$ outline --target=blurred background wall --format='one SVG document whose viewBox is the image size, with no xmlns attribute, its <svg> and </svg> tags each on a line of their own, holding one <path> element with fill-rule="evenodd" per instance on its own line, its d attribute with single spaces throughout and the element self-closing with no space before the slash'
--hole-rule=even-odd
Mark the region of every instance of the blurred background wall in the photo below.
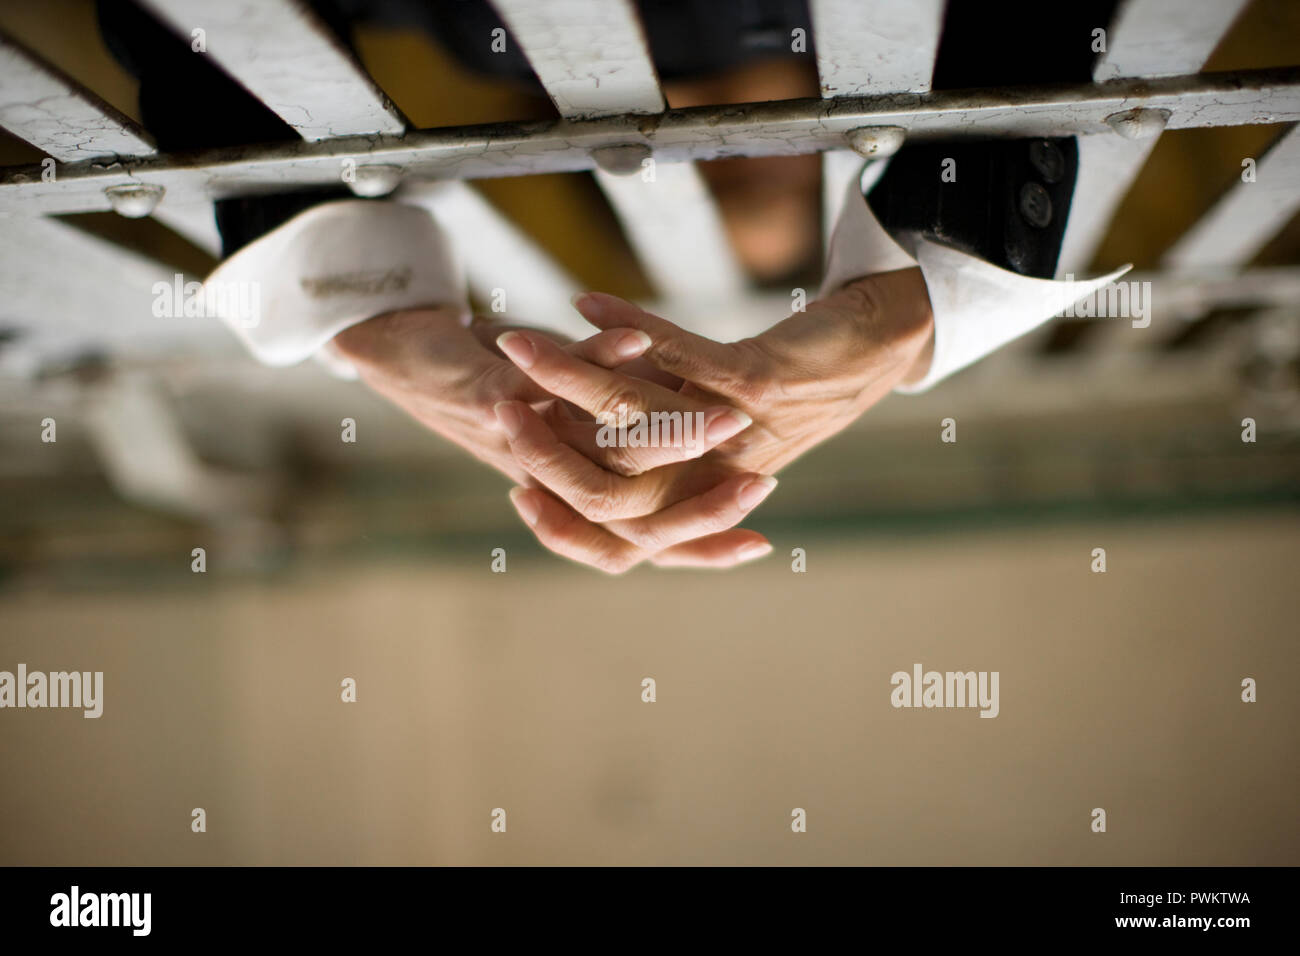
<svg viewBox="0 0 1300 956">
<path fill-rule="evenodd" d="M 780 864 L 1295 864 L 1300 856 L 1295 810 L 1300 742 L 1295 597 L 1300 521 L 1293 512 L 1159 522 L 1094 521 L 1015 531 L 959 530 L 916 536 L 777 534 L 774 557 L 727 575 L 642 571 L 611 580 L 513 549 L 506 574 L 491 574 L 486 551 L 452 561 L 371 559 L 252 581 L 31 592 L 4 599 L 4 668 L 104 670 L 104 717 L 89 721 L 73 710 L 0 713 L 0 861 L 18 864 Z M 1000 714 L 891 708 L 889 675 L 919 662 L 928 669 L 1000 671 Z M 794 546 L 808 550 L 808 572 L 796 575 L 785 557 Z M 1108 573 L 1089 571 L 1091 548 L 1107 547 Z M 1242 703 L 1240 680 L 1258 679 L 1258 703 Z M 1107 809 L 1107 833 L 1090 832 L 1092 808 Z M 190 832 L 192 808 L 207 810 L 207 833 Z M 790 832 L 794 807 L 808 811 L 807 833 Z M 342 678 L 357 680 L 357 703 L 341 702 Z M 491 833 L 491 811 L 507 810 L 507 832 Z M 657 681 L 657 702 L 641 702 L 644 677 Z"/>
</svg>

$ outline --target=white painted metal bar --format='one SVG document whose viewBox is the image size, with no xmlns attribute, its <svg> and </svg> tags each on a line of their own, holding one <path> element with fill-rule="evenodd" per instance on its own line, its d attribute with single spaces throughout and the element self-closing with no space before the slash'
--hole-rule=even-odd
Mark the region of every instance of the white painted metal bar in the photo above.
<svg viewBox="0 0 1300 956">
<path fill-rule="evenodd" d="M 530 0 L 493 0 L 493 4 L 561 115 L 572 120 L 623 114 L 652 114 L 662 112 L 665 105 L 634 7 L 629 0 L 549 0 L 545 4 Z"/>
<path fill-rule="evenodd" d="M 202 28 L 209 53 L 218 64 L 311 142 L 355 134 L 397 134 L 406 130 L 402 116 L 353 58 L 309 11 L 292 0 L 245 0 L 215 5 L 206 0 L 149 0 L 151 6 L 185 37 Z M 513 314 L 549 324 L 576 317 L 568 302 L 576 286 L 546 255 L 470 187 L 456 182 L 445 189 L 418 192 L 422 202 L 432 209 L 458 245 L 472 289 L 488 302 L 494 289 L 506 289 Z M 333 162 L 332 185 L 341 184 L 342 160 Z M 357 156 L 359 167 L 373 161 Z"/>
<path fill-rule="evenodd" d="M 170 329 L 156 325 L 151 312 L 153 282 L 171 278 L 174 270 L 59 222 L 38 218 L 5 220 L 0 237 L 0 286 L 6 290 L 5 312 L 8 321 L 25 324 L 28 337 L 43 340 L 46 351 L 74 350 L 85 340 L 99 341 L 95 328 L 106 322 L 125 335 L 137 330 L 166 339 Z M 0 126 L 45 152 L 59 164 L 156 154 L 154 141 L 132 121 L 44 61 L 7 38 L 0 36 Z M 159 219 L 211 252 L 219 245 L 210 201 L 191 205 L 158 207 Z M 56 185 L 63 167 L 56 165 L 48 170 Z"/>
<path fill-rule="evenodd" d="M 195 451 L 168 395 L 148 374 L 119 374 L 95 389 L 84 422 L 111 484 L 123 498 L 151 507 L 211 520 L 228 520 L 236 516 L 264 514 L 272 502 L 273 488 L 262 476 L 230 471 L 204 462 Z"/>
<path fill-rule="evenodd" d="M 494 4 L 562 116 L 572 121 L 606 116 L 662 113 L 665 104 L 636 10 L 630 0 L 558 0 L 542 5 L 529 0 L 494 0 Z M 706 183 L 692 164 L 660 164 L 651 158 L 646 168 L 634 163 L 631 172 L 622 176 L 598 168 L 594 173 L 657 292 L 669 299 L 719 300 L 733 296 L 743 289 L 747 280 L 730 246 L 723 223 Z"/>
<path fill-rule="evenodd" d="M 222 242 L 216 221 L 215 211 L 211 201 L 185 204 L 170 202 L 165 197 L 151 215 L 197 246 L 215 257 L 220 257 Z"/>
<path fill-rule="evenodd" d="M 661 296 L 670 299 L 691 299 L 710 302 L 735 297 L 748 283 L 728 240 L 722 218 L 704 180 L 692 164 L 665 164 L 655 167 L 653 181 L 647 181 L 639 174 L 619 177 L 599 170 L 596 175 L 648 277 Z"/>
<path fill-rule="evenodd" d="M 24 333 L 0 359 L 0 366 L 11 372 L 30 374 L 52 360 L 71 360 L 88 350 L 127 351 L 135 357 L 157 356 L 179 351 L 216 354 L 234 342 L 216 319 L 186 316 L 172 291 L 185 289 L 183 281 L 172 268 L 49 218 L 0 222 L 0 288 L 5 289 L 5 321 Z M 166 398 L 153 390 L 121 387 L 123 380 L 100 389 L 86 409 L 85 422 L 111 482 L 127 498 L 185 513 L 213 517 L 263 510 L 270 497 L 261 481 L 208 466 L 197 457 Z"/>
<path fill-rule="evenodd" d="M 1130 318 L 1101 316 L 1089 320 L 1094 326 L 1073 357 L 1076 367 L 1101 369 L 1126 365 L 1148 368 L 1171 361 L 1163 347 L 1183 333 L 1185 329 L 1218 309 L 1257 309 L 1260 315 L 1292 306 L 1300 299 L 1300 269 L 1286 266 L 1245 271 L 1208 269 L 1186 272 L 1131 273 L 1119 282 L 1128 286 L 1128 301 L 1141 304 L 1142 317 L 1136 306 L 1130 307 Z M 1220 335 L 1216 342 L 1203 342 L 1196 352 L 1230 352 L 1233 356 L 1245 323 L 1229 336 Z"/>
<path fill-rule="evenodd" d="M 809 8 L 814 32 L 813 39 L 823 97 L 868 96 L 891 92 L 925 92 L 930 90 L 934 62 L 942 27 L 946 0 L 911 0 L 901 3 L 890 0 L 810 0 Z"/>
<path fill-rule="evenodd" d="M 1099 82 L 1131 77 L 1174 76 L 1197 72 L 1250 0 L 1123 0 L 1106 35 L 1106 49 L 1100 55 L 1094 70 L 1094 79 Z"/>
<path fill-rule="evenodd" d="M 50 65 L 0 34 L 0 126 L 63 163 L 110 156 L 138 156 L 154 154 L 155 148 L 150 136 L 126 117 Z"/>
<path fill-rule="evenodd" d="M 1169 272 L 1137 273 L 1124 277 L 1133 281 L 1151 281 L 1152 296 L 1162 310 L 1168 310 L 1186 320 L 1195 320 L 1218 308 L 1277 307 L 1293 306 L 1300 301 L 1300 266 L 1278 266 L 1250 269 L 1225 275 L 1189 275 Z"/>
<path fill-rule="evenodd" d="M 822 97 L 851 96 L 872 96 L 897 92 L 925 92 L 930 90 L 934 63 L 942 28 L 946 0 L 918 0 L 902 4 L 884 0 L 809 0 Z M 823 238 L 827 244 L 850 177 L 862 166 L 863 158 L 850 150 L 827 150 L 822 156 Z"/>
<path fill-rule="evenodd" d="M 859 175 L 866 160 L 855 151 L 846 150 L 828 150 L 822 154 L 822 219 L 824 248 L 828 249 L 831 236 L 842 207 L 850 180 Z"/>
<path fill-rule="evenodd" d="M 1160 349 L 1189 326 L 1219 309 L 1257 309 L 1263 314 L 1291 307 L 1300 300 L 1300 267 L 1274 267 L 1247 271 L 1215 274 L 1212 270 L 1194 273 L 1161 272 L 1151 273 L 1132 273 L 1120 281 L 1129 284 L 1130 297 L 1140 294 L 1150 325 L 1134 327 L 1132 319 L 1100 317 L 1091 320 L 1097 328 L 1084 341 L 1074 360 L 1077 367 L 1102 369 L 1109 366 L 1140 363 L 1146 368 L 1169 359 Z M 1222 350 L 1230 341 L 1221 339 L 1202 351 Z"/>
<path fill-rule="evenodd" d="M 1201 68 L 1248 0 L 1125 0 L 1107 34 L 1107 48 L 1094 67 L 1094 78 L 1099 82 L 1121 78 L 1193 74 Z M 1069 225 L 1061 252 L 1058 274 L 1082 274 L 1092 260 L 1119 206 L 1157 143 L 1159 134 L 1135 141 L 1112 135 L 1102 134 L 1079 138 L 1079 171 Z"/>
<path fill-rule="evenodd" d="M 418 204 L 430 210 L 441 223 L 447 224 L 472 293 L 489 308 L 499 303 L 506 317 L 553 330 L 574 339 L 587 337 L 593 330 L 570 305 L 571 298 L 581 288 L 554 260 L 503 216 L 471 186 L 457 181 L 410 185 L 402 194 L 402 201 Z"/>
<path fill-rule="evenodd" d="M 1078 137 L 1078 172 L 1067 225 L 1058 261 L 1057 278 L 1072 274 L 1082 279 L 1107 232 L 1121 203 L 1158 141 L 1158 134 L 1145 139 L 1130 140 L 1111 133 Z"/>
<path fill-rule="evenodd" d="M 178 270 L 51 218 L 0 219 L 0 289 L 6 290 L 3 311 L 6 324 L 23 329 L 23 337 L 13 344 L 16 350 L 32 349 L 43 355 L 68 355 L 109 342 L 141 355 L 200 345 L 211 346 L 233 340 L 216 319 L 183 316 L 183 305 L 173 301 Z M 159 301 L 158 289 L 165 288 L 169 298 Z"/>
<path fill-rule="evenodd" d="M 592 169 L 594 150 L 637 142 L 650 148 L 658 164 L 745 155 L 796 155 L 842 147 L 849 131 L 865 126 L 900 126 L 916 141 L 957 136 L 1013 137 L 1085 135 L 1110 131 L 1105 117 L 1134 108 L 1170 110 L 1169 129 L 1300 121 L 1300 68 L 1232 73 L 1025 90 L 1008 99 L 982 91 L 956 91 L 831 100 L 798 100 L 675 110 L 656 116 L 621 116 L 596 120 L 503 124 L 412 132 L 403 137 L 354 137 L 322 142 L 279 143 L 186 156 L 135 159 L 110 166 L 82 163 L 61 172 L 58 184 L 43 183 L 34 168 L 10 169 L 0 175 L 0 209 L 27 213 L 89 211 L 108 208 L 105 187 L 144 181 L 164 186 L 175 200 L 214 198 L 337 183 L 342 160 L 400 166 L 412 177 L 459 179 Z"/>
<path fill-rule="evenodd" d="M 1229 269 L 1246 264 L 1300 209 L 1300 127 L 1293 127 L 1257 161 L 1254 181 L 1238 181 L 1227 194 L 1163 256 L 1163 266 L 1182 271 Z"/>
<path fill-rule="evenodd" d="M 118 111 L 27 50 L 0 35 L 0 126 L 50 155 L 57 163 L 77 163 L 92 158 L 157 155 L 155 145 L 147 133 Z M 166 203 L 158 207 L 154 216 L 195 244 L 215 255 L 221 247 L 211 203 L 202 201 L 184 207 Z M 56 181 L 60 170 L 56 166 L 50 170 Z"/>
<path fill-rule="evenodd" d="M 200 29 L 208 55 L 308 141 L 371 133 L 401 134 L 406 125 L 399 112 L 340 42 L 299 2 L 280 0 L 147 0 L 148 6 L 187 40 Z"/>
</svg>

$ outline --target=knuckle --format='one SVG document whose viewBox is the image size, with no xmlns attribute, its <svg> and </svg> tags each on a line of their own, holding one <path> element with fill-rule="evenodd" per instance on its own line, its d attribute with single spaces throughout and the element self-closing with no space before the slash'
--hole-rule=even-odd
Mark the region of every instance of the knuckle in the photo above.
<svg viewBox="0 0 1300 956">
<path fill-rule="evenodd" d="M 724 392 L 747 405 L 761 406 L 771 397 L 773 388 L 772 361 L 757 340 L 751 339 L 737 343 L 737 362 Z"/>
<path fill-rule="evenodd" d="M 640 410 L 642 399 L 639 391 L 635 386 L 628 384 L 618 384 L 607 391 L 597 403 L 596 414 L 600 415 L 617 417 L 622 409 L 629 413 Z"/>
<path fill-rule="evenodd" d="M 680 535 L 674 535 L 670 529 L 660 522 L 651 519 L 628 524 L 620 533 L 639 548 L 651 554 L 656 554 L 679 543 Z"/>
<path fill-rule="evenodd" d="M 699 366 L 698 360 L 680 339 L 672 337 L 660 340 L 653 348 L 651 356 L 658 364 L 667 370 L 678 374 L 685 378 L 690 378 L 690 373 L 697 370 Z"/>
<path fill-rule="evenodd" d="M 850 310 L 853 314 L 865 317 L 873 317 L 881 311 L 881 305 L 875 284 L 869 281 L 863 280 L 849 283 L 835 292 L 829 299 L 836 305 Z"/>
<path fill-rule="evenodd" d="M 572 480 L 571 475 L 566 470 L 566 463 L 557 446 L 553 445 L 532 444 L 514 447 L 516 460 L 525 471 L 545 482 L 552 482 L 558 479 Z"/>
<path fill-rule="evenodd" d="M 602 492 L 595 491 L 586 487 L 580 486 L 573 491 L 569 502 L 577 512 L 590 521 L 600 523 L 616 519 L 616 510 L 610 497 Z"/>
<path fill-rule="evenodd" d="M 544 473 L 549 471 L 553 456 L 546 450 L 530 442 L 517 442 L 514 448 L 514 456 L 519 465 L 530 474 Z"/>
<path fill-rule="evenodd" d="M 645 470 L 639 463 L 633 450 L 623 445 L 616 445 L 606 449 L 605 468 L 625 477 L 634 477 L 640 474 Z"/>
</svg>

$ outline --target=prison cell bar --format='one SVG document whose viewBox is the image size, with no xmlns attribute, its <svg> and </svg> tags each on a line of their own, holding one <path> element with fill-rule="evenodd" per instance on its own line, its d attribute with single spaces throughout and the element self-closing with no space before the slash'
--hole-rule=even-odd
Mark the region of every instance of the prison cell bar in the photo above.
<svg viewBox="0 0 1300 956">
<path fill-rule="evenodd" d="M 108 156 L 149 156 L 158 153 L 151 137 L 120 112 L 11 39 L 0 35 L 0 109 L 0 126 L 64 164 Z M 219 255 L 220 241 L 210 201 L 201 201 L 186 205 L 174 203 L 155 210 L 155 217 L 208 253 Z"/>
<path fill-rule="evenodd" d="M 1094 69 L 1094 78 L 1098 83 L 1125 78 L 1192 74 L 1200 69 L 1249 0 L 1129 0 L 1121 5 L 1105 37 L 1106 47 Z M 1158 141 L 1160 130 L 1152 127 L 1150 135 L 1137 139 L 1105 134 L 1079 137 L 1079 171 L 1071 210 L 1070 227 L 1064 241 L 1057 273 L 1082 275 L 1092 261 L 1123 198 L 1130 189 Z"/>
<path fill-rule="evenodd" d="M 593 150 L 635 142 L 646 144 L 660 164 L 726 156 L 794 155 L 842 147 L 849 132 L 868 126 L 904 127 L 910 138 L 1063 136 L 1111 132 L 1106 117 L 1138 108 L 1170 111 L 1167 129 L 1296 122 L 1300 117 L 1300 68 L 1243 72 L 1121 81 L 1107 84 L 1006 90 L 952 91 L 830 100 L 798 100 L 673 110 L 654 116 L 621 116 L 592 120 L 494 124 L 410 132 L 404 137 L 350 137 L 314 142 L 279 143 L 101 163 L 91 160 L 65 167 L 56 183 L 43 183 L 35 167 L 8 169 L 0 179 L 0 210 L 27 213 L 89 211 L 109 208 L 104 188 L 127 183 L 154 182 L 185 199 L 211 198 L 338 183 L 340 160 L 399 165 L 410 175 L 442 179 L 473 178 L 594 169 Z"/>
<path fill-rule="evenodd" d="M 902 5 L 885 0 L 811 0 L 809 5 L 822 99 L 846 96 L 874 96 L 892 93 L 924 93 L 930 90 L 946 0 L 920 0 Z M 852 149 L 827 149 L 822 155 L 822 198 L 824 239 L 828 242 L 850 179 L 860 170 L 865 159 Z"/>
<path fill-rule="evenodd" d="M 195 342 L 194 323 L 153 317 L 154 283 L 171 280 L 178 270 L 53 218 L 37 217 L 0 225 L 0 286 L 5 290 L 4 313 L 6 326 L 22 328 L 26 341 L 40 344 L 41 351 L 57 360 L 73 358 L 104 339 L 130 343 L 135 350 L 147 354 L 166 354 L 170 348 Z M 218 347 L 231 338 L 214 323 L 199 336 L 204 345 Z"/>
<path fill-rule="evenodd" d="M 1283 134 L 1258 161 L 1255 181 L 1239 181 L 1164 254 L 1161 264 L 1168 278 L 1161 291 L 1156 319 L 1150 328 L 1133 328 L 1127 322 L 1101 322 L 1085 340 L 1082 357 L 1105 363 L 1149 363 L 1154 355 L 1183 333 L 1188 324 L 1202 319 L 1217 309 L 1235 305 L 1215 291 L 1231 287 L 1214 283 L 1232 279 L 1300 208 L 1300 127 L 1295 127 Z M 1294 318 L 1300 319 L 1295 304 L 1300 297 L 1242 304 L 1259 306 L 1259 310 L 1236 324 L 1231 334 L 1245 336 L 1289 307 Z M 1174 291 L 1181 286 L 1208 292 L 1202 301 Z"/>
<path fill-rule="evenodd" d="M 632 0 L 556 0 L 543 6 L 528 0 L 492 0 L 561 116 L 572 121 L 614 116 L 662 114 L 666 104 Z M 698 169 L 692 163 L 659 164 L 634 149 L 622 170 L 594 169 L 595 178 L 611 205 L 641 265 L 661 298 L 713 302 L 733 299 L 746 287 L 746 279 L 727 238 L 722 218 Z"/>
<path fill-rule="evenodd" d="M 1257 162 L 1253 181 L 1243 178 L 1167 252 L 1161 264 L 1175 271 L 1229 270 L 1246 263 L 1300 210 L 1300 127 L 1293 127 L 1276 141 Z"/>
<path fill-rule="evenodd" d="M 350 136 L 378 137 L 402 135 L 407 129 L 406 119 L 323 23 L 294 0 L 246 0 L 217 6 L 203 0 L 148 0 L 149 5 L 184 38 L 202 28 L 209 56 L 309 142 L 331 141 Z M 408 199 L 430 208 L 451 235 L 475 296 L 485 303 L 501 299 L 496 290 L 508 290 L 506 311 L 518 314 L 524 305 L 528 318 L 560 326 L 571 334 L 587 328 L 573 314 L 568 301 L 578 285 L 547 255 L 467 184 L 448 181 L 437 188 L 418 188 Z M 330 185 L 344 184 L 344 159 L 352 159 L 357 168 L 348 171 L 361 177 L 376 160 L 362 153 L 333 161 Z"/>
<path fill-rule="evenodd" d="M 1105 35 L 1105 47 L 1094 68 L 1094 79 L 1099 83 L 1136 77 L 1182 75 L 1200 71 L 1249 0 L 1125 0 L 1119 6 Z M 1058 276 L 1086 274 L 1123 200 L 1132 187 L 1163 133 L 1156 121 L 1137 139 L 1101 134 L 1079 138 L 1079 171 L 1067 230 L 1058 264 Z M 1079 349 L 1086 361 L 1148 361 L 1159 347 L 1182 331 L 1182 313 L 1163 307 L 1153 328 L 1134 329 L 1129 322 L 1098 323 L 1088 330 Z"/>
<path fill-rule="evenodd" d="M 106 187 L 144 181 L 167 187 L 169 197 L 159 209 L 171 211 L 215 198 L 338 181 L 339 161 L 395 164 L 411 175 L 450 178 L 594 168 L 600 147 L 641 143 L 667 164 L 717 156 L 787 154 L 842 147 L 847 132 L 862 126 L 901 126 L 917 139 L 949 135 L 1096 135 L 1096 142 L 1122 141 L 1105 122 L 1117 113 L 1137 108 L 1169 112 L 1168 128 L 1300 120 L 1300 71 L 1292 69 L 1206 76 L 1139 77 L 1086 87 L 928 94 L 906 93 L 675 111 L 647 117 L 628 112 L 589 121 L 569 120 L 546 124 L 507 124 L 391 135 L 401 116 L 339 45 L 293 3 L 277 1 L 203 11 L 207 40 L 223 65 L 308 137 L 372 126 L 370 134 L 174 157 L 125 155 L 153 146 L 119 117 L 105 125 L 106 109 L 89 115 L 90 130 L 126 139 L 113 156 L 84 159 L 83 140 L 68 139 L 58 183 L 45 183 L 34 169 L 7 171 L 0 183 L 0 210 L 23 215 L 107 209 Z M 1122 8 L 1113 30 L 1115 43 L 1098 73 L 1184 70 L 1207 51 L 1230 18 L 1224 12 L 1186 20 L 1201 32 L 1183 30 L 1173 50 L 1159 49 L 1143 62 L 1143 45 L 1160 47 L 1160 37 L 1142 36 L 1143 14 L 1155 0 L 1136 0 Z M 283 41 L 277 30 L 300 30 L 294 45 L 331 95 L 321 102 L 267 71 Z M 851 76 L 852 62 L 827 53 L 818 59 L 826 89 L 848 88 L 851 83 L 897 85 L 909 79 Z M 558 74 L 570 50 L 550 63 L 539 53 L 539 75 L 553 69 L 557 105 L 572 93 L 590 96 L 601 80 L 595 68 L 562 91 Z M 854 5 L 814 0 L 814 31 L 848 28 Z M 3 125 L 22 130 L 24 109 L 31 106 L 30 86 L 9 83 Z M 614 85 L 617 95 L 645 110 L 659 91 L 639 75 L 629 89 Z M 194 20 L 194 0 L 151 0 L 183 29 Z M 96 101 L 64 80 L 58 94 L 72 105 L 63 133 L 74 129 L 72 117 Z M 936 43 L 937 29 L 932 18 L 896 42 L 909 49 Z M 1287 205 L 1270 204 L 1271 217 L 1253 231 L 1267 239 Z M 612 109 L 608 102 L 576 99 L 563 108 L 573 112 Z M 0 63 L 11 76 L 19 76 L 33 61 L 9 56 Z M 36 129 L 29 134 L 55 144 L 59 133 Z M 1288 161 L 1284 150 L 1270 163 L 1269 172 Z M 327 112 L 342 103 L 338 124 Z M 637 30 L 633 38 L 644 56 L 644 42 Z M 923 69 L 909 83 L 924 86 Z M 835 51 L 824 38 L 818 49 Z"/>
<path fill-rule="evenodd" d="M 286 0 L 225 0 L 217 5 L 208 0 L 145 0 L 145 4 L 187 41 L 202 39 L 207 54 L 308 141 L 374 133 L 401 134 L 408 126 L 398 110 L 328 29 L 302 4 Z"/>
</svg>

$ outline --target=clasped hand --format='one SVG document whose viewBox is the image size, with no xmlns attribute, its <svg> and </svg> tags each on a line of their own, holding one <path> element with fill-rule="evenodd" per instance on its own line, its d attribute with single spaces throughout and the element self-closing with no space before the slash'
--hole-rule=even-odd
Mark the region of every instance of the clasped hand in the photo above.
<svg viewBox="0 0 1300 956">
<path fill-rule="evenodd" d="M 581 342 L 563 343 L 544 332 L 476 320 L 466 328 L 453 308 L 414 309 L 382 315 L 347 329 L 333 340 L 370 386 L 427 426 L 515 481 L 510 500 L 541 543 L 556 553 L 616 575 L 646 560 L 661 566 L 728 567 L 766 555 L 772 546 L 759 532 L 735 527 L 775 488 L 777 471 L 850 424 L 897 385 L 919 379 L 928 367 L 934 325 L 920 270 L 907 269 L 857 280 L 752 338 L 726 344 L 693 334 L 618 297 L 591 292 L 575 298 L 575 307 L 599 331 Z M 702 422 L 702 430 L 674 430 L 672 439 L 632 448 L 626 440 L 608 441 L 613 423 L 638 419 Z"/>
</svg>

